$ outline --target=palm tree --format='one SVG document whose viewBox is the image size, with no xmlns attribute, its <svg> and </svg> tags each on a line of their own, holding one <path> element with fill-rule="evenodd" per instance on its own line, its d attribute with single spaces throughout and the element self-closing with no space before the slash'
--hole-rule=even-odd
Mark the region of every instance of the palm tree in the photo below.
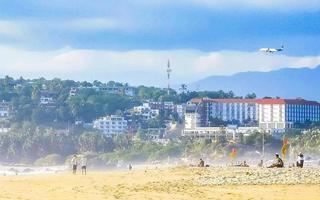
<svg viewBox="0 0 320 200">
<path fill-rule="evenodd" d="M 185 84 L 181 84 L 180 89 L 178 89 L 182 92 L 180 93 L 187 93 L 188 89 L 187 91 L 187 85 Z"/>
</svg>

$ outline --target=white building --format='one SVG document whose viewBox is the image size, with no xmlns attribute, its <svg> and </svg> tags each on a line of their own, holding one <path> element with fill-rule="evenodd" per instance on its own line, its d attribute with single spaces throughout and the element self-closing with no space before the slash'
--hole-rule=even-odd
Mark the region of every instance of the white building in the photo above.
<svg viewBox="0 0 320 200">
<path fill-rule="evenodd" d="M 167 112 L 172 113 L 176 112 L 176 104 L 175 106 L 174 102 L 170 101 L 163 101 L 165 102 L 159 101 L 151 101 L 148 103 L 152 110 L 153 109 L 157 109 L 161 111 L 159 112 Z"/>
<path fill-rule="evenodd" d="M 125 86 L 106 86 L 102 87 L 98 87 L 94 88 L 98 91 L 101 91 L 111 94 L 125 95 L 130 96 L 135 96 L 135 89 L 133 87 Z"/>
<path fill-rule="evenodd" d="M 198 127 L 201 127 L 201 121 L 200 114 L 198 113 L 187 113 L 189 112 L 185 113 L 185 129 L 194 129 Z"/>
<path fill-rule="evenodd" d="M 9 117 L 11 112 L 11 107 L 9 103 L 4 101 L 3 101 L 1 102 L 0 103 L 0 117 L 3 118 Z"/>
<path fill-rule="evenodd" d="M 163 101 L 163 106 L 164 110 L 167 110 L 173 112 L 175 111 L 175 104 L 171 101 L 165 101 L 164 103 Z"/>
<path fill-rule="evenodd" d="M 201 117 L 199 113 L 194 112 L 192 113 L 186 112 L 185 117 L 185 126 L 182 132 L 182 136 L 188 137 L 201 138 L 208 138 L 217 139 L 222 137 L 228 140 L 238 141 L 240 140 L 240 136 L 241 134 L 245 134 L 251 131 L 258 131 L 261 129 L 258 127 L 239 127 L 235 126 L 219 127 L 202 127 L 201 124 Z"/>
<path fill-rule="evenodd" d="M 77 93 L 77 88 L 73 87 L 72 87 L 69 92 L 69 96 L 75 96 Z"/>
<path fill-rule="evenodd" d="M 215 139 L 222 138 L 222 137 L 229 141 L 240 141 L 240 135 L 243 134 L 254 131 L 258 131 L 261 130 L 257 127 L 239 127 L 235 128 L 225 127 L 194 127 L 196 128 L 188 129 L 184 129 L 182 132 L 182 136 L 186 137 L 201 138 L 206 138 Z"/>
<path fill-rule="evenodd" d="M 235 123 L 242 125 L 246 125 L 251 124 L 251 126 L 256 126 L 258 121 L 259 113 L 258 106 L 258 102 L 254 99 L 210 99 L 206 98 L 202 99 L 193 99 L 188 105 L 197 105 L 197 112 L 201 114 L 201 126 L 210 126 L 210 119 L 217 119 L 234 124 Z"/>
<path fill-rule="evenodd" d="M 40 105 L 51 105 L 55 103 L 55 99 L 56 93 L 57 92 L 49 91 L 43 90 L 45 91 L 41 91 L 40 94 Z"/>
<path fill-rule="evenodd" d="M 302 124 L 310 123 L 315 122 L 320 122 L 320 103 L 313 101 L 307 101 L 303 99 L 260 99 L 259 102 L 259 125 L 262 129 L 269 130 L 283 131 L 288 128 L 292 128 L 297 127 Z"/>
<path fill-rule="evenodd" d="M 134 114 L 142 116 L 144 119 L 149 120 L 147 119 L 152 119 L 158 117 L 160 113 L 159 109 L 152 109 L 149 105 L 149 103 L 143 103 L 143 105 L 134 107 L 133 110 Z"/>
<path fill-rule="evenodd" d="M 112 137 L 112 136 L 116 136 L 127 132 L 127 119 L 126 121 L 123 117 L 112 115 L 110 116 L 108 116 L 101 118 L 98 119 L 93 122 L 93 128 L 100 130 L 105 134 Z"/>
<path fill-rule="evenodd" d="M 209 117 L 221 119 L 224 121 L 236 121 L 240 123 L 241 124 L 250 121 L 257 121 L 258 119 L 258 106 L 257 101 L 256 103 L 254 99 L 211 99 L 213 100 L 208 100 L 207 107 L 207 112 Z"/>
<path fill-rule="evenodd" d="M 237 121 L 240 125 L 258 126 L 262 129 L 272 132 L 278 132 L 285 131 L 285 129 L 298 127 L 307 123 L 320 122 L 320 103 L 313 101 L 309 101 L 302 99 L 193 99 L 190 103 L 190 105 L 195 105 L 198 113 L 200 114 L 201 122 L 201 126 L 206 127 L 210 125 L 210 119 L 215 118 L 228 122 Z"/>
<path fill-rule="evenodd" d="M 176 105 L 176 111 L 180 119 L 183 119 L 185 114 L 186 105 L 184 104 L 180 104 L 182 105 Z"/>
</svg>

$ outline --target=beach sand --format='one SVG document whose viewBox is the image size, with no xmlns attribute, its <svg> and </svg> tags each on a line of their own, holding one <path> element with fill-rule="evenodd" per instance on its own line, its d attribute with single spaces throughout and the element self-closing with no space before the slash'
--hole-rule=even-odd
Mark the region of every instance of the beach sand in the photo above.
<svg viewBox="0 0 320 200">
<path fill-rule="evenodd" d="M 175 167 L 164 169 L 155 169 L 126 171 L 89 172 L 86 176 L 78 174 L 74 175 L 66 172 L 58 174 L 5 176 L 0 177 L 0 200 L 4 199 L 35 200 L 73 200 L 77 199 L 81 200 L 118 199 L 182 199 L 249 199 L 300 199 L 307 200 L 320 199 L 320 168 L 300 169 L 272 169 L 219 167 L 213 168 L 205 168 Z"/>
</svg>

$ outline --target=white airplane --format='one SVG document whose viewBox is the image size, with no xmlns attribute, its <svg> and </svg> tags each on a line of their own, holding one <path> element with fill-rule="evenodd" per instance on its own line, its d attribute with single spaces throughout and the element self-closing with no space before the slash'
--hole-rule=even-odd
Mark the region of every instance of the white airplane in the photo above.
<svg viewBox="0 0 320 200">
<path fill-rule="evenodd" d="M 277 52 L 282 51 L 284 50 L 284 46 L 282 44 L 281 48 L 275 49 L 277 48 L 261 48 L 260 51 L 263 52 L 269 53 L 273 53 Z"/>
</svg>

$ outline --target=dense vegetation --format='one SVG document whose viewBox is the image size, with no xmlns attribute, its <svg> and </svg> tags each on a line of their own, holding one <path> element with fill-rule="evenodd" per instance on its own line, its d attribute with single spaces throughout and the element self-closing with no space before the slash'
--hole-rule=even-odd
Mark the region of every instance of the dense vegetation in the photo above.
<svg viewBox="0 0 320 200">
<path fill-rule="evenodd" d="M 95 88 L 107 86 L 112 87 L 127 87 L 127 84 L 117 83 L 113 81 L 106 83 L 102 83 L 98 81 L 88 82 L 79 82 L 71 80 L 61 80 L 56 78 L 51 80 L 47 80 L 43 78 L 30 80 L 21 78 L 16 80 L 7 76 L 0 80 L 0 101 L 10 102 L 14 112 L 9 122 L 19 122 L 28 121 L 39 124 L 52 125 L 59 125 L 73 122 L 77 120 L 82 120 L 86 122 L 90 122 L 94 119 L 101 116 L 124 111 L 147 100 L 160 101 L 172 101 L 176 103 L 184 103 L 195 97 L 224 98 L 233 98 L 237 97 L 231 91 L 226 93 L 222 91 L 212 92 L 200 92 L 188 91 L 185 87 L 179 94 L 174 90 L 170 90 L 170 95 L 168 95 L 167 90 L 159 88 L 142 86 L 134 87 L 134 96 L 130 96 L 115 94 L 109 94 L 105 92 L 96 90 Z M 40 94 L 42 90 L 55 92 L 55 106 L 50 107 L 46 106 L 39 106 L 40 98 Z M 82 87 L 75 96 L 69 96 L 70 88 L 78 88 Z"/>
<path fill-rule="evenodd" d="M 295 155 L 299 152 L 306 152 L 310 153 L 314 155 L 319 155 L 320 153 L 320 132 L 318 128 L 317 130 L 313 130 L 305 132 L 302 134 L 298 134 L 293 137 L 289 140 L 291 143 L 291 148 L 293 148 Z"/>
<path fill-rule="evenodd" d="M 12 106 L 13 114 L 8 118 L 0 118 L 0 127 L 10 126 L 11 130 L 6 133 L 0 133 L 0 162 L 13 163 L 17 162 L 21 163 L 50 164 L 62 164 L 71 154 L 86 154 L 92 163 L 99 165 L 113 165 L 119 161 L 141 161 L 165 159 L 169 157 L 196 156 L 209 155 L 212 159 L 226 156 L 234 144 L 229 144 L 224 141 L 190 140 L 180 140 L 172 141 L 165 145 L 148 141 L 144 127 L 160 127 L 164 124 L 159 124 L 159 120 L 151 120 L 139 124 L 139 130 L 136 136 L 123 135 L 116 138 L 110 138 L 94 130 L 75 126 L 74 122 L 78 120 L 89 122 L 98 117 L 110 114 L 124 113 L 129 109 L 147 100 L 158 101 L 172 101 L 176 103 L 184 103 L 195 97 L 222 98 L 239 98 L 233 92 L 213 91 L 200 92 L 188 91 L 183 84 L 179 92 L 171 90 L 169 96 L 166 89 L 142 86 L 134 87 L 135 96 L 127 96 L 123 94 L 110 94 L 94 89 L 98 87 L 108 86 L 113 87 L 126 87 L 127 85 L 111 81 L 107 83 L 102 83 L 98 81 L 90 82 L 81 82 L 57 79 L 47 80 L 43 78 L 30 80 L 21 78 L 16 80 L 8 76 L 0 80 L 0 100 L 8 102 Z M 318 152 L 320 132 L 313 132 L 300 136 L 295 136 L 292 141 L 296 147 L 302 150 Z M 39 101 L 41 90 L 53 91 L 56 93 L 54 106 L 40 106 Z M 253 134 L 240 143 L 260 148 L 261 143 L 261 134 Z M 69 95 L 70 89 L 82 87 L 74 97 Z M 255 98 L 255 94 L 250 94 L 245 98 Z M 215 123 L 223 123 L 214 119 L 210 119 Z M 272 142 L 272 138 L 266 138 L 266 142 Z"/>
<path fill-rule="evenodd" d="M 246 137 L 241 138 L 240 144 L 230 143 L 223 139 L 216 141 L 205 139 L 198 139 L 194 140 L 188 139 L 171 140 L 167 144 L 163 144 L 145 140 L 138 134 L 136 136 L 122 135 L 112 139 L 99 132 L 84 130 L 77 128 L 71 129 L 65 132 L 58 132 L 53 129 L 35 125 L 25 122 L 22 127 L 18 127 L 7 133 L 0 133 L 0 162 L 9 163 L 24 163 L 41 165 L 60 164 L 65 163 L 72 154 L 85 154 L 89 159 L 90 165 L 101 166 L 114 166 L 120 163 L 151 161 L 173 159 L 176 157 L 187 157 L 196 158 L 203 157 L 214 160 L 227 158 L 232 148 L 238 148 L 239 156 L 249 151 L 261 150 L 262 135 L 257 132 L 253 133 Z M 290 145 L 296 149 L 294 150 L 319 155 L 319 151 L 320 131 L 311 131 L 300 135 L 296 135 L 289 138 Z M 281 147 L 281 141 L 277 141 L 266 134 L 265 139 L 266 146 L 276 144 L 279 152 Z"/>
<path fill-rule="evenodd" d="M 0 134 L 0 154 L 1 152 L 0 162 L 11 163 L 25 163 L 41 165 L 44 164 L 60 164 L 64 162 L 73 154 L 83 154 L 87 155 L 92 165 L 107 166 L 113 166 L 120 161 L 126 162 L 145 161 L 151 161 L 184 156 L 200 157 L 206 156 L 212 159 L 217 159 L 228 155 L 231 148 L 236 145 L 232 143 L 228 143 L 224 140 L 215 141 L 207 140 L 198 140 L 182 139 L 169 141 L 166 145 L 145 140 L 139 133 L 135 136 L 123 135 L 112 139 L 99 132 L 83 130 L 76 128 L 63 132 L 58 132 L 51 128 L 47 128 L 26 122 L 7 133 Z M 261 134 L 253 134 L 240 143 L 255 147 L 260 148 L 261 144 Z M 266 137 L 266 143 L 272 142 L 272 138 Z"/>
</svg>

